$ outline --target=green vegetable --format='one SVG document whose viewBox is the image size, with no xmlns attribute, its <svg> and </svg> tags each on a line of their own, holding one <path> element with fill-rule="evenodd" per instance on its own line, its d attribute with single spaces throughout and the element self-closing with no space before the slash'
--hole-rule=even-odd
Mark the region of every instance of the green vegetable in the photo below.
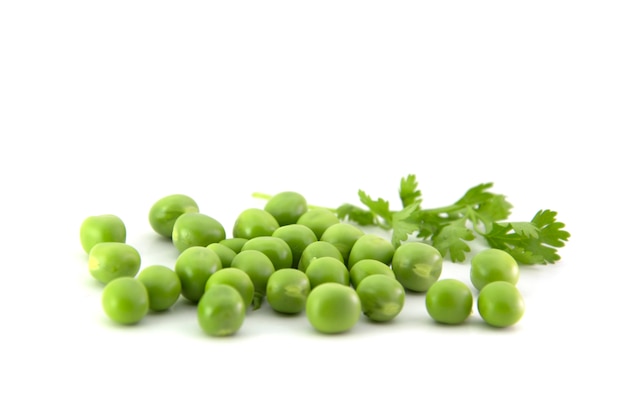
<svg viewBox="0 0 626 416">
<path fill-rule="evenodd" d="M 253 309 L 259 309 L 262 300 L 266 293 L 268 279 L 275 270 L 275 268 L 270 258 L 263 253 L 257 250 L 245 250 L 236 255 L 231 263 L 231 267 L 240 269 L 247 273 L 253 283 L 255 291 L 255 295 L 253 301 Z"/>
<path fill-rule="evenodd" d="M 502 250 L 492 248 L 481 251 L 474 256 L 471 261 L 470 276 L 472 284 L 476 289 L 481 290 L 487 284 L 496 281 L 506 281 L 515 285 L 519 279 L 519 266 L 513 257 L 508 253 Z"/>
<path fill-rule="evenodd" d="M 245 271 L 231 267 L 227 267 L 219 270 L 212 274 L 207 281 L 205 287 L 205 292 L 209 290 L 212 286 L 220 284 L 225 284 L 233 287 L 239 292 L 246 306 L 251 305 L 253 300 L 255 290 L 253 282 Z"/>
<path fill-rule="evenodd" d="M 190 247 L 197 246 L 207 246 L 212 243 L 217 243 L 225 238 L 225 230 L 221 223 L 215 219 L 205 214 L 199 213 L 186 213 L 179 216 L 174 224 L 172 234 L 172 240 L 175 247 L 181 252 Z"/>
<path fill-rule="evenodd" d="M 334 282 L 346 285 L 350 285 L 350 277 L 349 272 L 345 265 L 342 261 L 332 257 L 321 257 L 312 260 L 306 269 L 305 273 L 309 280 L 311 287 L 314 288 L 321 284 L 329 282 Z"/>
<path fill-rule="evenodd" d="M 427 312 L 433 320 L 440 323 L 453 325 L 463 323 L 471 314 L 473 302 L 473 296 L 469 287 L 461 281 L 453 279 L 444 279 L 436 282 L 428 289 L 425 300 Z"/>
<path fill-rule="evenodd" d="M 230 248 L 226 245 L 219 243 L 210 243 L 207 247 L 215 252 L 219 257 L 223 268 L 230 267 L 231 263 L 233 259 L 237 253 Z"/>
<path fill-rule="evenodd" d="M 226 238 L 218 243 L 224 245 L 232 250 L 236 253 L 240 252 L 243 245 L 249 240 L 246 238 L 239 238 L 234 237 L 230 238 Z"/>
<path fill-rule="evenodd" d="M 80 240 L 83 250 L 88 254 L 92 247 L 97 244 L 103 242 L 116 242 L 125 243 L 126 239 L 126 230 L 124 222 L 117 216 L 109 214 L 86 217 L 80 226 Z"/>
<path fill-rule="evenodd" d="M 360 300 L 363 312 L 370 320 L 378 322 L 386 322 L 392 320 L 400 313 L 403 308 L 405 300 L 405 291 L 402 285 L 396 280 L 384 274 L 374 274 L 368 276 L 362 280 L 356 290 Z"/>
<path fill-rule="evenodd" d="M 293 259 L 291 249 L 287 242 L 277 237 L 267 236 L 253 237 L 244 244 L 241 250 L 242 252 L 248 250 L 256 250 L 265 254 L 272 262 L 276 270 L 291 267 Z"/>
<path fill-rule="evenodd" d="M 199 325 L 207 335 L 219 337 L 233 335 L 242 327 L 245 317 L 246 306 L 239 292 L 231 286 L 222 284 L 217 284 L 206 291 L 198 302 L 197 311 L 197 317 Z"/>
<path fill-rule="evenodd" d="M 395 249 L 389 240 L 381 236 L 373 234 L 365 234 L 356 240 L 350 251 L 348 263 L 348 267 L 350 268 L 359 261 L 365 259 L 374 259 L 386 264 L 391 264 Z"/>
<path fill-rule="evenodd" d="M 264 210 L 256 208 L 248 208 L 240 213 L 236 219 L 233 228 L 233 237 L 249 239 L 261 236 L 271 236 L 274 231 L 279 227 L 277 220 L 268 212 Z"/>
<path fill-rule="evenodd" d="M 88 262 L 88 268 L 91 275 L 102 283 L 108 283 L 114 279 L 122 277 L 134 277 L 140 269 L 141 261 L 140 255 L 135 248 L 125 243 L 117 242 L 102 242 L 93 246 L 89 253 Z"/>
<path fill-rule="evenodd" d="M 175 264 L 175 271 L 181 282 L 181 295 L 188 300 L 195 303 L 199 301 L 205 291 L 206 282 L 211 275 L 222 268 L 221 262 L 219 256 L 212 250 L 206 247 L 195 246 L 187 249 L 180 253 Z"/>
<path fill-rule="evenodd" d="M 316 241 L 311 243 L 303 250 L 298 267 L 298 269 L 305 272 L 312 261 L 317 258 L 326 257 L 332 257 L 340 261 L 343 261 L 343 257 L 341 253 L 333 244 L 322 241 Z"/>
<path fill-rule="evenodd" d="M 506 281 L 497 281 L 488 284 L 479 292 L 477 302 L 478 311 L 483 320 L 490 325 L 496 327 L 507 327 L 516 324 L 523 316 L 525 309 L 525 304 L 521 294 L 516 286 Z"/>
<path fill-rule="evenodd" d="M 335 245 L 341 253 L 344 259 L 344 263 L 348 264 L 350 253 L 356 241 L 365 234 L 363 231 L 354 225 L 348 223 L 342 222 L 330 226 L 325 230 L 320 239 L 320 241 L 325 241 Z"/>
<path fill-rule="evenodd" d="M 105 286 L 102 295 L 101 301 L 104 312 L 111 320 L 117 323 L 126 325 L 135 324 L 142 320 L 148 312 L 149 308 L 149 296 L 148 291 L 142 282 L 132 277 L 122 277 L 111 281 Z"/>
<path fill-rule="evenodd" d="M 419 242 L 409 242 L 403 244 L 397 248 L 393 256 L 392 263 L 392 268 L 398 281 L 407 289 L 418 292 L 426 292 L 430 287 L 441 275 L 443 264 L 443 258 L 437 249 L 425 243 Z"/>
<path fill-rule="evenodd" d="M 175 221 L 177 220 L 179 216 L 185 213 L 195 213 L 200 212 L 197 203 L 190 196 L 179 194 L 172 194 L 164 197 L 155 202 L 150 209 L 149 214 L 149 222 L 154 231 L 163 237 L 171 238 Z"/>
<path fill-rule="evenodd" d="M 298 267 L 303 250 L 311 243 L 318 241 L 313 231 L 309 228 L 300 224 L 290 224 L 278 228 L 272 235 L 285 241 L 290 247 L 292 254 L 292 263 L 291 267 L 296 268 Z"/>
<path fill-rule="evenodd" d="M 159 265 L 152 265 L 141 270 L 137 276 L 137 280 L 144 284 L 148 292 L 150 309 L 154 311 L 163 311 L 168 309 L 176 303 L 180 296 L 181 292 L 181 284 L 178 275 L 171 269 L 165 266 Z"/>
<path fill-rule="evenodd" d="M 310 292 L 311 288 L 309 280 L 305 273 L 299 270 L 291 268 L 288 268 L 275 271 L 269 278 L 267 284 L 266 298 L 272 309 L 278 312 L 288 314 L 294 314 L 302 312 L 305 308 L 306 304 L 306 300 Z"/>
<path fill-rule="evenodd" d="M 352 287 L 337 283 L 323 283 L 312 289 L 307 299 L 305 310 L 307 318 L 313 328 L 322 333 L 330 334 L 339 333 L 347 331 L 356 325 L 361 315 L 361 305 L 359 297 L 357 293 Z"/>
<path fill-rule="evenodd" d="M 311 208 L 298 219 L 297 223 L 309 227 L 315 234 L 318 240 L 319 240 L 328 227 L 340 222 L 336 214 L 331 210 L 324 208 Z"/>
<path fill-rule="evenodd" d="M 395 272 L 386 264 L 374 259 L 362 259 L 353 265 L 350 269 L 350 281 L 353 287 L 357 288 L 362 280 L 371 275 L 376 274 L 382 274 L 396 280 Z"/>
<path fill-rule="evenodd" d="M 277 221 L 280 226 L 295 224 L 298 220 L 308 209 L 307 201 L 302 195 L 296 192 L 286 191 L 271 196 L 265 205 L 264 210 L 270 213 Z"/>
</svg>

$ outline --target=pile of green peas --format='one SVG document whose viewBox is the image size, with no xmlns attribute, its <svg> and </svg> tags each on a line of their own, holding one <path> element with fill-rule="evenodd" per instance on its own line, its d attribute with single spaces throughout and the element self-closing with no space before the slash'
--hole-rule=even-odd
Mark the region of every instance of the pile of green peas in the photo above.
<svg viewBox="0 0 626 416">
<path fill-rule="evenodd" d="M 91 275 L 103 284 L 102 309 L 113 322 L 126 325 L 138 324 L 150 311 L 167 311 L 182 297 L 196 305 L 198 326 L 207 334 L 213 336 L 233 336 L 242 326 L 248 311 L 258 309 L 264 300 L 279 314 L 305 314 L 310 325 L 318 332 L 329 334 L 346 332 L 356 325 L 362 315 L 375 322 L 387 322 L 396 318 L 404 307 L 406 291 L 425 293 L 426 310 L 434 321 L 442 324 L 457 325 L 464 323 L 473 312 L 474 296 L 469 286 L 457 279 L 440 279 L 444 261 L 438 250 L 424 242 L 410 241 L 396 248 L 384 237 L 367 233 L 353 224 L 341 222 L 333 211 L 322 208 L 310 208 L 304 196 L 290 190 L 271 196 L 263 208 L 248 208 L 238 214 L 229 237 L 220 221 L 200 212 L 197 202 L 187 195 L 175 194 L 166 196 L 153 203 L 148 214 L 148 220 L 155 233 L 170 240 L 179 253 L 173 268 L 155 264 L 142 268 L 138 250 L 126 243 L 126 226 L 116 215 L 98 215 L 85 218 L 80 229 L 80 243 L 88 256 L 88 268 Z M 479 315 L 491 327 L 506 327 L 516 324 L 524 314 L 524 301 L 516 285 L 519 279 L 519 266 L 507 252 L 488 248 L 472 257 L 470 272 L 471 283 L 478 292 L 476 303 Z"/>
</svg>

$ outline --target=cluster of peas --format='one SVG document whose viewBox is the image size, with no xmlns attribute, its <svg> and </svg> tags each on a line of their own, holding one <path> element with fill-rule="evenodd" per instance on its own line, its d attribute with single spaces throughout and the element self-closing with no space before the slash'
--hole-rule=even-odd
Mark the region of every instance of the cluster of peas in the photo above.
<svg viewBox="0 0 626 416">
<path fill-rule="evenodd" d="M 242 325 L 248 309 L 258 308 L 264 298 L 275 311 L 286 314 L 305 313 L 311 325 L 321 333 L 339 333 L 351 329 L 364 313 L 371 321 L 384 322 L 394 319 L 403 309 L 406 290 L 426 293 L 425 300 L 428 313 L 435 321 L 446 324 L 461 324 L 470 316 L 474 301 L 471 289 L 459 279 L 439 279 L 444 261 L 438 250 L 423 242 L 406 242 L 396 248 L 384 237 L 366 233 L 354 225 L 340 221 L 331 210 L 320 208 L 310 208 L 302 194 L 286 191 L 271 197 L 263 208 L 250 208 L 241 212 L 234 223 L 231 237 L 227 238 L 225 229 L 219 221 L 199 211 L 197 203 L 189 196 L 178 194 L 166 196 L 155 202 L 149 211 L 149 222 L 156 233 L 171 240 L 180 253 L 173 269 L 157 264 L 140 269 L 141 259 L 137 250 L 126 243 L 126 227 L 118 216 L 107 214 L 87 217 L 82 223 L 80 233 L 82 248 L 89 254 L 88 265 L 90 274 L 105 285 L 102 295 L 102 307 L 109 318 L 120 324 L 136 324 L 150 311 L 169 310 L 181 296 L 196 304 L 198 324 L 209 335 L 224 336 L 236 333 Z M 477 308 L 484 321 L 495 327 L 505 327 L 518 323 L 524 312 L 524 301 L 516 286 L 519 276 L 518 264 L 507 252 L 488 248 L 472 258 L 470 275 L 472 284 L 478 289 Z"/>
</svg>

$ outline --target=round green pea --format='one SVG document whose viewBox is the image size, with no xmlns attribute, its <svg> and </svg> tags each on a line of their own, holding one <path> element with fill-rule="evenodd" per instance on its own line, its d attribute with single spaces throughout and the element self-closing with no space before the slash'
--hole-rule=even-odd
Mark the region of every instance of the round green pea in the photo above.
<svg viewBox="0 0 626 416">
<path fill-rule="evenodd" d="M 479 252 L 471 259 L 470 274 L 470 278 L 474 287 L 480 291 L 483 287 L 489 283 L 497 281 L 505 281 L 515 285 L 519 279 L 519 267 L 515 259 L 507 252 L 499 249 L 491 248 Z"/>
<path fill-rule="evenodd" d="M 221 263 L 223 268 L 230 267 L 233 258 L 237 253 L 227 246 L 220 243 L 210 243 L 207 247 L 215 252 L 220 258 Z"/>
<path fill-rule="evenodd" d="M 188 300 L 195 303 L 199 301 L 205 291 L 206 282 L 212 274 L 222 268 L 221 262 L 219 256 L 212 250 L 206 247 L 195 246 L 187 249 L 180 253 L 176 261 L 174 269 L 180 280 L 181 284 L 181 295 Z"/>
<path fill-rule="evenodd" d="M 180 194 L 173 194 L 164 197 L 155 202 L 150 209 L 149 214 L 149 223 L 155 232 L 164 237 L 171 238 L 173 230 L 174 224 L 180 215 L 187 213 L 195 213 L 199 212 L 198 206 L 194 199 L 186 195 Z"/>
<path fill-rule="evenodd" d="M 382 274 L 396 280 L 395 274 L 390 266 L 378 260 L 370 259 L 362 259 L 355 263 L 350 269 L 350 281 L 353 287 L 357 288 L 362 280 L 371 275 L 376 274 Z"/>
<path fill-rule="evenodd" d="M 111 320 L 117 323 L 127 325 L 135 324 L 142 320 L 148 312 L 149 308 L 149 296 L 148 291 L 142 282 L 132 277 L 122 277 L 111 281 L 105 286 L 102 295 L 101 301 L 104 312 Z"/>
<path fill-rule="evenodd" d="M 88 254 L 92 247 L 97 244 L 103 242 L 116 242 L 125 243 L 126 239 L 126 228 L 124 223 L 118 216 L 110 214 L 104 214 L 102 215 L 90 216 L 84 219 L 80 227 L 80 240 L 83 250 Z"/>
<path fill-rule="evenodd" d="M 257 250 L 246 250 L 236 254 L 231 263 L 231 267 L 240 269 L 247 273 L 253 283 L 255 290 L 255 292 L 261 295 L 265 295 L 268 281 L 270 276 L 275 270 L 273 263 L 267 255 Z"/>
<path fill-rule="evenodd" d="M 303 251 L 299 262 L 298 269 L 305 272 L 312 261 L 317 258 L 327 257 L 331 257 L 343 262 L 343 257 L 341 253 L 333 244 L 322 241 L 317 241 L 308 245 Z"/>
<path fill-rule="evenodd" d="M 295 314 L 304 311 L 306 304 L 306 300 L 310 292 L 311 288 L 309 280 L 305 273 L 297 269 L 289 268 L 277 270 L 268 278 L 266 297 L 268 302 L 272 309 L 278 312 L 288 314 Z"/>
<path fill-rule="evenodd" d="M 404 288 L 396 279 L 384 274 L 374 274 L 368 276 L 362 280 L 356 290 L 361 303 L 363 312 L 370 320 L 378 322 L 386 322 L 392 320 L 400 313 L 404 306 L 405 298 L 405 292 Z"/>
<path fill-rule="evenodd" d="M 335 245 L 341 253 L 344 259 L 345 264 L 348 264 L 350 251 L 357 240 L 364 235 L 363 231 L 354 225 L 347 223 L 338 223 L 330 226 L 326 229 L 320 238 L 320 241 L 325 241 Z"/>
<path fill-rule="evenodd" d="M 186 213 L 179 216 L 175 222 L 172 233 L 172 240 L 175 247 L 181 252 L 190 247 L 197 246 L 207 246 L 212 243 L 217 243 L 225 238 L 225 230 L 221 223 L 215 219 L 205 214 L 199 213 Z"/>
<path fill-rule="evenodd" d="M 298 220 L 308 209 L 307 202 L 303 195 L 292 191 L 286 191 L 273 195 L 267 202 L 264 208 L 264 210 L 270 213 L 277 221 L 280 226 L 291 224 L 295 224 Z"/>
<path fill-rule="evenodd" d="M 391 264 L 395 249 L 391 242 L 384 237 L 373 234 L 365 234 L 357 239 L 353 245 L 349 255 L 348 266 L 350 268 L 359 261 L 365 259 L 374 259 L 386 264 Z"/>
<path fill-rule="evenodd" d="M 236 219 L 233 228 L 233 237 L 250 239 L 261 236 L 271 236 L 274 231 L 279 227 L 277 220 L 268 212 L 262 209 L 256 208 L 248 208 L 240 213 Z"/>
<path fill-rule="evenodd" d="M 243 245 L 249 240 L 246 238 L 238 238 L 233 237 L 229 238 L 226 238 L 218 243 L 224 245 L 232 250 L 236 253 L 240 252 Z"/>
<path fill-rule="evenodd" d="M 314 288 L 323 283 L 334 282 L 346 285 L 350 285 L 350 279 L 349 272 L 345 265 L 342 261 L 332 257 L 321 257 L 312 260 L 305 272 L 310 282 L 311 287 Z"/>
<path fill-rule="evenodd" d="M 315 209 L 310 209 L 299 217 L 297 223 L 309 227 L 315 234 L 318 240 L 319 240 L 328 227 L 340 222 L 336 214 L 325 208 L 313 208 Z"/>
<path fill-rule="evenodd" d="M 245 318 L 246 306 L 239 292 L 231 286 L 223 284 L 218 284 L 213 286 L 203 294 L 197 305 L 197 317 L 199 325 L 206 334 L 218 337 L 234 335 L 242 326 Z"/>
<path fill-rule="evenodd" d="M 477 302 L 477 308 L 480 315 L 485 322 L 490 325 L 496 327 L 508 327 L 517 323 L 523 316 L 525 309 L 525 302 L 519 290 L 514 284 L 504 281 L 496 281 L 486 285 L 479 291 Z"/>
<path fill-rule="evenodd" d="M 356 325 L 362 313 L 360 300 L 358 294 L 352 287 L 337 283 L 323 283 L 312 289 L 307 298 L 305 309 L 307 318 L 313 328 L 322 333 L 329 334 L 339 333 L 347 331 Z"/>
<path fill-rule="evenodd" d="M 417 292 L 426 292 L 435 281 L 437 281 L 441 274 L 443 265 L 443 259 L 439 251 L 435 248 L 425 243 L 417 242 L 409 242 L 401 245 L 396 249 L 392 259 L 392 267 L 397 279 L 406 289 Z"/>
<path fill-rule="evenodd" d="M 88 268 L 91 275 L 99 281 L 106 284 L 115 279 L 121 277 L 134 277 L 140 269 L 141 261 L 140 255 L 135 248 L 125 243 L 117 242 L 102 242 L 93 246 L 89 253 L 88 264 Z"/>
<path fill-rule="evenodd" d="M 178 275 L 171 269 L 165 266 L 159 265 L 152 265 L 141 270 L 137 276 L 137 280 L 144 284 L 148 292 L 150 309 L 154 311 L 163 311 L 168 309 L 174 305 L 179 298 L 181 293 L 181 284 Z"/>
<path fill-rule="evenodd" d="M 473 302 L 473 296 L 471 291 L 465 283 L 455 279 L 444 279 L 436 282 L 430 287 L 426 293 L 425 302 L 427 311 L 433 320 L 440 323 L 449 324 L 453 325 L 463 323 L 471 314 Z"/>
<path fill-rule="evenodd" d="M 290 224 L 279 227 L 272 235 L 285 241 L 290 247 L 292 254 L 292 263 L 291 267 L 298 268 L 298 267 L 303 250 L 310 244 L 318 240 L 314 232 L 309 227 L 299 224 Z"/>
<path fill-rule="evenodd" d="M 218 284 L 225 284 L 233 287 L 240 293 L 245 305 L 250 305 L 253 299 L 255 290 L 253 282 L 245 271 L 231 267 L 223 268 L 213 273 L 207 281 L 205 287 L 205 292 L 211 287 Z"/>
<path fill-rule="evenodd" d="M 241 252 L 248 250 L 256 250 L 265 254 L 272 262 L 276 270 L 284 268 L 288 268 L 292 266 L 292 254 L 290 246 L 283 240 L 277 237 L 267 236 L 262 236 L 258 237 L 255 237 L 247 241 L 242 248 Z"/>
</svg>

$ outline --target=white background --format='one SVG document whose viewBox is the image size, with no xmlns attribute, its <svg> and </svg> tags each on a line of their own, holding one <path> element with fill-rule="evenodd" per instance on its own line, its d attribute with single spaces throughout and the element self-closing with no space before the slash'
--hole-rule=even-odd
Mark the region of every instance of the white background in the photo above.
<svg viewBox="0 0 626 416">
<path fill-rule="evenodd" d="M 0 317 L 0 414 L 14 415 L 56 412 L 87 414 L 455 414 L 528 414 L 576 411 L 583 414 L 624 414 L 624 268 L 623 149 L 617 147 L 626 134 L 626 13 L 621 1 L 334 1 L 177 1 L 3 1 L 0 6 L 0 214 L 3 222 Z M 527 313 L 517 326 L 506 330 L 489 329 L 475 313 L 465 325 L 451 328 L 434 325 L 426 314 L 422 295 L 409 295 L 403 313 L 390 325 L 372 325 L 364 319 L 349 333 L 329 337 L 313 332 L 305 317 L 281 318 L 266 307 L 249 315 L 238 335 L 214 340 L 200 333 L 193 307 L 180 301 L 169 313 L 148 316 L 138 327 L 122 328 L 109 323 L 100 307 L 101 286 L 89 275 L 78 237 L 80 222 L 89 215 L 111 212 L 125 219 L 129 242 L 143 254 L 143 266 L 158 263 L 173 266 L 177 252 L 150 230 L 146 215 L 154 200 L 171 193 L 185 193 L 197 199 L 201 211 L 221 221 L 230 233 L 235 216 L 246 207 L 263 205 L 250 193 L 294 190 L 303 193 L 311 203 L 331 206 L 358 201 L 357 189 L 394 201 L 400 177 L 415 172 L 428 208 L 451 203 L 472 185 L 489 181 L 514 204 L 512 220 L 529 220 L 538 209 L 554 209 L 572 236 L 556 265 L 523 268 L 519 287 L 526 299 Z M 445 263 L 443 277 L 468 281 L 469 265 Z"/>
</svg>

